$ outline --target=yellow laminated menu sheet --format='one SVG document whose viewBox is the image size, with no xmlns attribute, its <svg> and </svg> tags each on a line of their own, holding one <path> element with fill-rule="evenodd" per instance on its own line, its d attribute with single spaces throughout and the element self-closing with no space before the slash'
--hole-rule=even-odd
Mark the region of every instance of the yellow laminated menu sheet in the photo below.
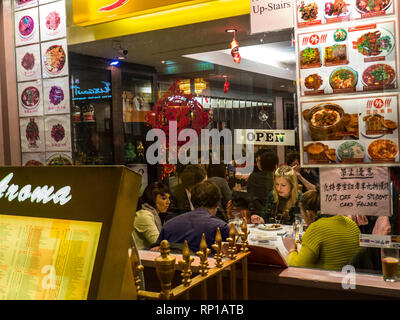
<svg viewBox="0 0 400 320">
<path fill-rule="evenodd" d="M 27 217 L 0 215 L 0 299 L 7 300 L 83 300 L 87 298 L 102 225 L 103 223 Z"/>
</svg>

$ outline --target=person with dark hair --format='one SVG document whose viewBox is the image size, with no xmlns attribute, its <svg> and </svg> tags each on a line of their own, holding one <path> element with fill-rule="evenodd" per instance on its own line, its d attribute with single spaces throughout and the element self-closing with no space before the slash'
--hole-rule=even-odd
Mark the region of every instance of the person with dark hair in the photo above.
<svg viewBox="0 0 400 320">
<path fill-rule="evenodd" d="M 187 165 L 183 171 L 180 176 L 181 183 L 176 186 L 172 191 L 174 202 L 172 206 L 175 215 L 194 210 L 194 207 L 191 201 L 191 191 L 194 186 L 199 183 L 207 179 L 207 175 L 206 171 L 202 166 L 198 165 Z"/>
<path fill-rule="evenodd" d="M 162 223 L 160 218 L 160 214 L 167 212 L 170 202 L 170 195 L 171 193 L 168 187 L 159 182 L 154 182 L 147 186 L 144 191 L 142 196 L 139 200 L 138 209 L 136 212 L 133 229 L 133 233 L 137 247 L 140 249 L 147 248 L 156 242 L 162 227 Z"/>
<path fill-rule="evenodd" d="M 247 192 L 237 191 L 232 192 L 232 200 L 228 202 L 227 209 L 227 215 L 229 219 L 233 218 L 232 212 L 239 211 L 242 219 L 246 218 L 247 222 L 253 224 L 257 224 L 264 223 L 263 219 L 257 215 L 251 215 L 250 206 L 250 199 Z"/>
<path fill-rule="evenodd" d="M 251 174 L 248 180 L 247 185 L 247 192 L 250 198 L 250 208 L 253 214 L 261 215 L 265 207 L 269 192 L 273 189 L 273 173 L 276 168 L 278 164 L 278 160 L 277 155 L 269 151 L 265 151 L 258 156 L 256 158 L 257 167 L 261 170 Z"/>
<path fill-rule="evenodd" d="M 231 200 L 232 196 L 232 192 L 226 179 L 226 166 L 223 164 L 209 164 L 208 169 L 207 180 L 214 182 L 219 188 L 221 192 L 222 197 L 221 200 L 221 206 L 222 208 L 226 208 L 226 206 L 229 200 Z"/>
<path fill-rule="evenodd" d="M 220 229 L 223 242 L 229 235 L 229 226 L 223 221 L 215 216 L 221 196 L 219 189 L 216 184 L 210 181 L 205 181 L 193 186 L 191 199 L 193 204 L 196 209 L 173 218 L 165 223 L 160 233 L 157 243 L 159 243 L 163 240 L 167 240 L 171 243 L 183 244 L 187 240 L 189 248 L 194 253 L 199 251 L 202 234 L 205 234 L 207 244 L 210 249 L 215 240 L 217 228 Z"/>
<path fill-rule="evenodd" d="M 317 171 L 313 169 L 309 168 L 301 168 L 300 165 L 300 154 L 297 152 L 292 152 L 287 156 L 286 163 L 289 166 L 294 170 L 297 176 L 299 183 L 300 183 L 308 190 L 315 190 L 317 184 L 318 186 L 319 184 L 319 175 Z"/>
<path fill-rule="evenodd" d="M 310 267 L 331 270 L 341 270 L 348 262 L 359 250 L 359 239 L 360 231 L 357 225 L 350 219 L 342 215 L 326 217 L 322 217 L 320 213 L 320 194 L 318 189 L 305 192 L 300 200 L 300 209 L 303 218 L 308 227 L 302 238 L 302 243 L 300 251 L 298 253 L 295 240 L 289 237 L 282 239 L 285 246 L 289 253 L 287 259 L 289 266 Z"/>
</svg>

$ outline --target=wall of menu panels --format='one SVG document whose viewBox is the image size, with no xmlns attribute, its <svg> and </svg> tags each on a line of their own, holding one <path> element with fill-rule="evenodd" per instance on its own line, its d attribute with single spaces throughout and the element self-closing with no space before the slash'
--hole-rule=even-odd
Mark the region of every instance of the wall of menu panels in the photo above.
<svg viewBox="0 0 400 320">
<path fill-rule="evenodd" d="M 369 166 L 373 165 L 386 166 L 399 165 L 399 58 L 399 3 L 395 0 L 296 0 L 296 25 L 295 23 L 298 87 L 301 152 L 303 165 L 307 167 L 344 166 Z"/>
<path fill-rule="evenodd" d="M 37 165 L 72 165 L 71 129 L 70 112 L 69 81 L 68 54 L 66 34 L 66 13 L 65 0 L 14 0 L 15 51 L 16 59 L 17 83 L 19 117 L 22 158 L 22 164 L 26 166 Z"/>
</svg>

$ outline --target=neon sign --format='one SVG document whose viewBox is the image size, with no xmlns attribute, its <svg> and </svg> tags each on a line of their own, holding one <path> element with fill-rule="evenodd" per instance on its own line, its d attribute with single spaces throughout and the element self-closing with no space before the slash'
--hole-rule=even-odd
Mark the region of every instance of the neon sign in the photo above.
<svg viewBox="0 0 400 320">
<path fill-rule="evenodd" d="M 104 83 L 104 87 L 85 89 L 87 90 L 81 90 L 81 87 L 78 85 L 71 85 L 71 89 L 73 90 L 73 96 L 72 100 L 74 101 L 79 100 L 87 100 L 111 98 L 112 96 L 111 94 L 110 96 L 111 90 L 111 83 L 109 82 L 103 81 L 100 83 Z"/>
<path fill-rule="evenodd" d="M 32 186 L 29 184 L 24 186 L 20 189 L 18 185 L 12 184 L 9 187 L 9 184 L 14 175 L 15 174 L 11 173 L 4 178 L 0 181 L 0 199 L 4 197 L 10 202 L 16 199 L 20 202 L 23 202 L 29 199 L 33 204 L 33 202 L 46 204 L 52 200 L 55 204 L 59 203 L 61 206 L 67 203 L 72 199 L 72 195 L 70 195 L 71 190 L 71 186 L 66 186 L 60 189 L 53 194 L 54 190 L 55 190 L 54 186 L 50 186 L 50 188 L 46 185 L 41 187 L 39 186 L 32 191 Z"/>
</svg>

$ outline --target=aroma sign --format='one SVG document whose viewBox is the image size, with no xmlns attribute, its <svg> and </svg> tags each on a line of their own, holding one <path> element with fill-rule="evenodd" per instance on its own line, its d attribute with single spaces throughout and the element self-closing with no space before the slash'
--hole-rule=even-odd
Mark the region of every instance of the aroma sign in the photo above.
<svg viewBox="0 0 400 320">
<path fill-rule="evenodd" d="M 159 12 L 171 9 L 192 5 L 204 2 L 210 2 L 210 0 L 129 0 L 72 0 L 73 10 L 73 21 L 75 25 L 86 26 L 132 17 Z"/>
</svg>

